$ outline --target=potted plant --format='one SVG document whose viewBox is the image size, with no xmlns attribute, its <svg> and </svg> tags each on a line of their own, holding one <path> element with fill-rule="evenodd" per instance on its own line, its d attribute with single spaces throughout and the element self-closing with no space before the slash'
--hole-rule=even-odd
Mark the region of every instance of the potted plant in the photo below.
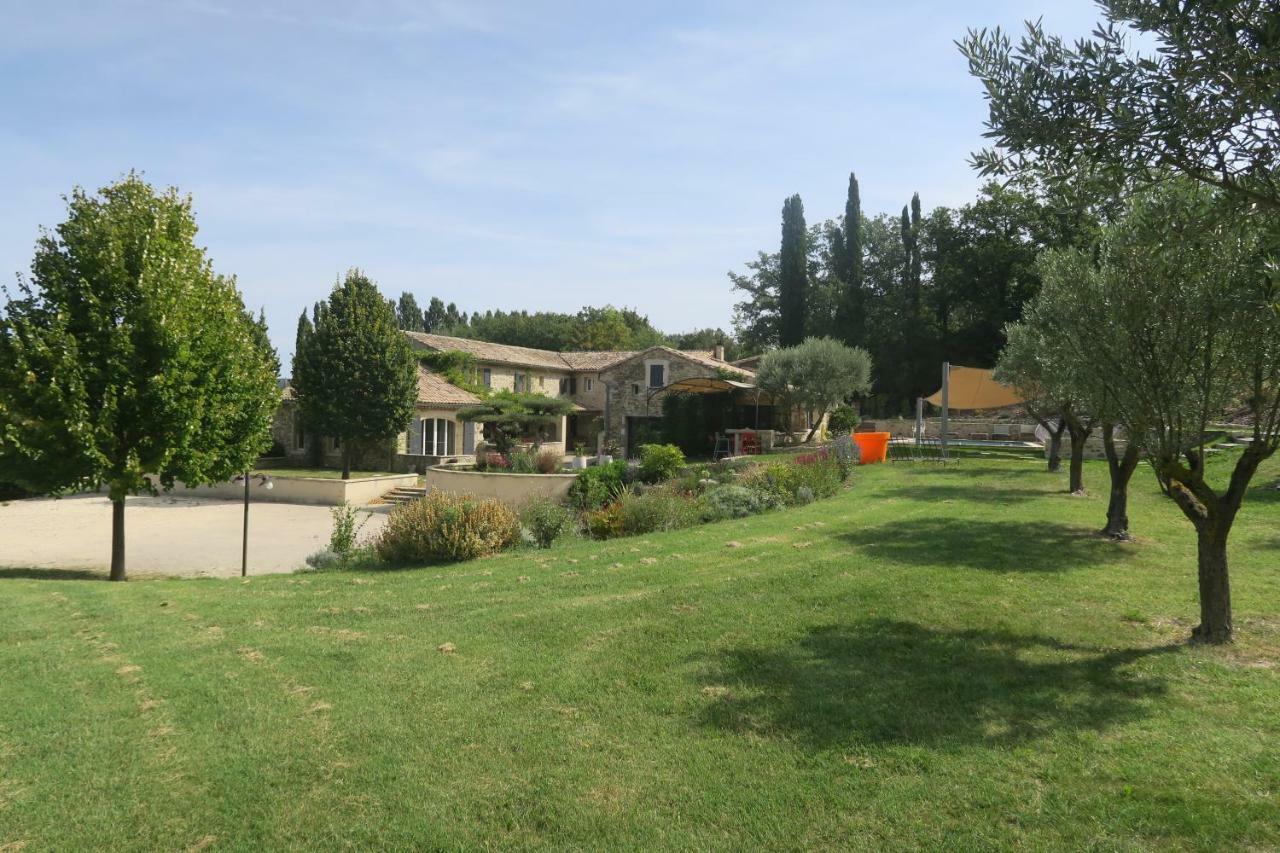
<svg viewBox="0 0 1280 853">
<path fill-rule="evenodd" d="M 604 445 L 602 452 L 598 457 L 597 462 L 601 465 L 606 465 L 612 463 L 615 457 L 620 451 L 616 443 L 610 442 Z"/>
<path fill-rule="evenodd" d="M 572 461 L 572 467 L 575 469 L 585 469 L 588 462 L 585 443 L 581 441 L 577 441 L 574 445 L 574 458 Z"/>
</svg>

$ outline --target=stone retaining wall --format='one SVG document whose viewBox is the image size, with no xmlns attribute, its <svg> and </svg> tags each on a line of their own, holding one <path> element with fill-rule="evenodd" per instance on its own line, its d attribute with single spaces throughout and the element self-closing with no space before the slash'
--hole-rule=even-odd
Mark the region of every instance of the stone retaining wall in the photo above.
<svg viewBox="0 0 1280 853">
<path fill-rule="evenodd" d="M 576 478 L 577 474 L 529 474 L 491 473 L 464 469 L 455 466 L 439 465 L 428 469 L 422 479 L 427 490 L 439 490 L 485 498 L 492 498 L 516 507 L 535 495 L 561 500 L 567 496 L 570 487 Z"/>
<path fill-rule="evenodd" d="M 354 506 L 361 506 L 371 503 L 396 487 L 415 487 L 419 478 L 414 473 L 356 478 L 345 480 L 338 478 L 290 477 L 272 477 L 272 489 L 268 490 L 254 478 L 250 485 L 250 500 L 254 502 L 271 502 L 339 506 L 345 502 Z M 234 500 L 244 500 L 244 483 L 224 483 L 212 486 L 187 487 L 177 483 L 171 494 L 182 496 Z"/>
</svg>

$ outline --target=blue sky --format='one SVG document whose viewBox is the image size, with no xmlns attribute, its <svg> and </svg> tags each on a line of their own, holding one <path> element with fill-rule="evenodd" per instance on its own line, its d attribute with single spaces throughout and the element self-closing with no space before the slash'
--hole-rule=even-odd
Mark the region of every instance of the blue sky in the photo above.
<svg viewBox="0 0 1280 853">
<path fill-rule="evenodd" d="M 299 2 L 208 0 L 157 2 L 13 2 L 0 7 L 0 273 L 26 272 L 38 230 L 63 218 L 61 195 L 77 184 L 95 189 L 132 168 L 193 194 L 201 236 L 218 271 L 235 274 L 249 306 L 264 308 L 286 366 L 297 316 L 349 266 L 361 266 L 388 294 L 438 295 L 464 309 L 576 309 L 586 303 L 634 306 L 667 331 L 729 323 L 733 298 L 725 273 L 777 243 L 782 200 L 799 191 L 811 222 L 840 214 L 848 172 L 858 172 L 866 212 L 895 211 L 918 190 L 926 208 L 970 200 L 979 185 L 966 156 L 980 144 L 985 105 L 952 42 L 972 26 L 1015 25 L 1040 16 L 1051 31 L 1084 35 L 1098 16 L 1089 2 L 1013 2 L 675 3 Z"/>
</svg>

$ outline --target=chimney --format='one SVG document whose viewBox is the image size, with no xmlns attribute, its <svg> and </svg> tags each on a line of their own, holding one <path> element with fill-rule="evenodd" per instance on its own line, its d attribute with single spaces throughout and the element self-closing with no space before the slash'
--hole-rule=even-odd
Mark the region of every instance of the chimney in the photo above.
<svg viewBox="0 0 1280 853">
<path fill-rule="evenodd" d="M 723 344 L 715 344 L 713 351 L 713 356 L 714 360 L 723 362 L 725 359 L 725 349 Z"/>
</svg>

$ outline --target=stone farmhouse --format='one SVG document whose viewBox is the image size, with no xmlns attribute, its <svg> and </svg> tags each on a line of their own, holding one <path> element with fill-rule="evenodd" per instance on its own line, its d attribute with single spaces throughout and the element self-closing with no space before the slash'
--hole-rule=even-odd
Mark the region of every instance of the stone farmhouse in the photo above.
<svg viewBox="0 0 1280 853">
<path fill-rule="evenodd" d="M 477 383 L 496 390 L 527 392 L 568 399 L 574 406 L 543 445 L 571 452 L 580 444 L 592 455 L 613 448 L 631 455 L 636 445 L 652 439 L 662 416 L 664 396 L 682 380 L 720 380 L 732 396 L 739 423 L 744 426 L 771 426 L 773 415 L 771 406 L 761 406 L 753 385 L 754 371 L 725 361 L 722 346 L 710 351 L 686 351 L 658 345 L 641 351 L 592 351 L 558 352 L 426 333 L 404 332 L 415 351 L 464 352 L 474 359 Z M 480 402 L 480 398 L 421 365 L 418 369 L 418 394 L 414 419 L 389 447 L 361 448 L 362 465 L 398 471 L 421 470 L 444 461 L 466 461 L 483 441 L 479 425 L 458 420 L 457 411 Z M 338 464 L 341 451 L 333 439 L 308 435 L 302 431 L 290 387 L 286 388 L 273 432 L 277 442 L 291 460 L 316 464 Z"/>
</svg>

